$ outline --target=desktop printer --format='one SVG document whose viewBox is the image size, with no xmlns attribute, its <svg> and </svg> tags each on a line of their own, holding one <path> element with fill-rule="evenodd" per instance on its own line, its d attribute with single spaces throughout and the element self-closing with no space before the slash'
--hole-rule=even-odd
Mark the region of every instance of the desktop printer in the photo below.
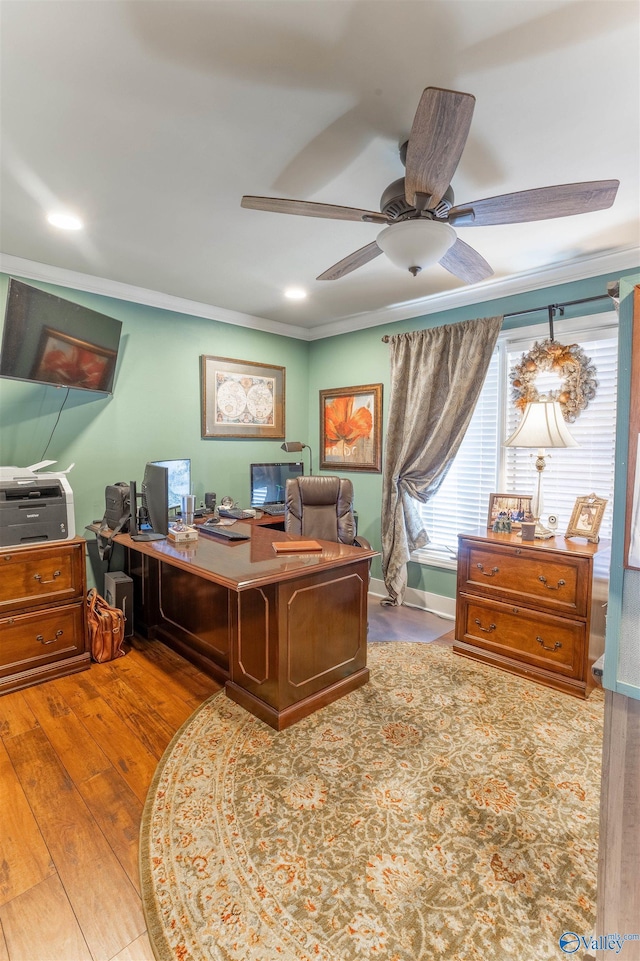
<svg viewBox="0 0 640 961">
<path fill-rule="evenodd" d="M 16 546 L 71 539 L 75 536 L 73 494 L 66 475 L 74 465 L 64 472 L 37 472 L 40 468 L 50 466 L 55 461 L 45 461 L 27 468 L 0 467 L 0 547 Z"/>
</svg>

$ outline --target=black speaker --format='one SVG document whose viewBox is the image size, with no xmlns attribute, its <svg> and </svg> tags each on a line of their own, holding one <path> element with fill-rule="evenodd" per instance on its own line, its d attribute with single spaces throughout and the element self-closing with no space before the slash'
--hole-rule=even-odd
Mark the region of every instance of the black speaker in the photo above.
<svg viewBox="0 0 640 961">
<path fill-rule="evenodd" d="M 216 492 L 206 492 L 204 496 L 205 507 L 210 510 L 214 511 L 216 507 Z"/>
<path fill-rule="evenodd" d="M 105 573 L 104 578 L 104 596 L 108 604 L 123 611 L 125 618 L 125 637 L 132 637 L 134 633 L 133 612 L 133 581 L 129 576 L 122 572 L 117 571 Z"/>
</svg>

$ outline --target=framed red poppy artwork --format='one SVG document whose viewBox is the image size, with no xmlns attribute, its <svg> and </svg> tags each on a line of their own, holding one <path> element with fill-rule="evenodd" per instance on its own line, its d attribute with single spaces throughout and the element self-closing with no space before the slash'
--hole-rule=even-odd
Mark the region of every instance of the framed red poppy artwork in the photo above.
<svg viewBox="0 0 640 961">
<path fill-rule="evenodd" d="M 382 384 L 372 384 L 363 386 L 320 390 L 320 469 L 381 472 L 382 463 L 381 452 L 382 420 Z"/>
</svg>

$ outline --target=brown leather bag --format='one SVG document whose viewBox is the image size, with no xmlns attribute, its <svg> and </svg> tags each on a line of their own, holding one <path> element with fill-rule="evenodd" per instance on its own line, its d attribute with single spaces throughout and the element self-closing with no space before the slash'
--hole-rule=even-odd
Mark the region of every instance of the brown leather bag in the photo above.
<svg viewBox="0 0 640 961">
<path fill-rule="evenodd" d="M 121 649 L 124 640 L 125 618 L 122 610 L 110 606 L 95 588 L 90 590 L 87 595 L 87 620 L 92 660 L 100 663 L 109 661 L 122 656 L 127 652 Z"/>
</svg>

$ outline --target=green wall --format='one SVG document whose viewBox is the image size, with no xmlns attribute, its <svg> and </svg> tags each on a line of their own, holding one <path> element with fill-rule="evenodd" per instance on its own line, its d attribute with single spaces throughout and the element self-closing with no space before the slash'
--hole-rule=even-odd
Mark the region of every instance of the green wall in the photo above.
<svg viewBox="0 0 640 961">
<path fill-rule="evenodd" d="M 319 389 L 383 383 L 383 425 L 386 421 L 389 396 L 389 350 L 381 336 L 604 294 L 609 276 L 602 276 L 315 341 L 307 342 L 47 284 L 27 282 L 123 321 L 121 345 L 113 397 L 72 390 L 56 425 L 66 390 L 0 379 L 0 463 L 24 467 L 41 460 L 53 430 L 53 438 L 46 454 L 62 470 L 75 461 L 70 480 L 74 495 L 77 534 L 83 534 L 84 525 L 103 515 L 105 486 L 119 480 L 140 480 L 147 460 L 191 457 L 194 492 L 200 502 L 206 489 L 230 495 L 246 506 L 248 499 L 248 463 L 291 458 L 280 450 L 280 441 L 201 439 L 199 355 L 207 354 L 286 366 L 286 438 L 311 443 L 316 470 L 319 463 Z M 382 474 L 351 472 L 359 517 L 359 530 L 379 550 Z M 451 597 L 455 596 L 455 573 L 413 564 L 409 565 L 409 587 Z M 608 301 L 567 309 L 566 317 L 611 309 Z M 537 312 L 506 321 L 510 328 L 540 323 L 547 315 Z M 0 274 L 0 313 L 3 317 L 8 278 Z M 382 576 L 378 558 L 371 569 L 374 577 Z M 561 339 L 562 321 L 557 320 L 556 334 Z"/>
<path fill-rule="evenodd" d="M 640 284 L 640 273 L 626 276 L 620 284 L 620 327 L 619 346 L 618 411 L 623 411 L 626 416 L 618 417 L 616 437 L 616 478 L 614 496 L 614 510 L 611 555 L 611 572 L 607 610 L 605 666 L 603 684 L 607 688 L 640 701 L 640 677 L 638 651 L 640 640 L 640 620 L 638 616 L 638 599 L 640 595 L 640 573 L 633 569 L 625 569 L 624 547 L 625 543 L 627 485 L 627 470 L 629 454 L 629 410 L 633 399 L 640 391 L 640 385 L 632 381 L 632 349 L 634 337 L 634 285 Z"/>
<path fill-rule="evenodd" d="M 305 439 L 308 420 L 308 370 L 309 346 L 306 342 L 45 284 L 27 282 L 121 320 L 123 325 L 114 392 L 111 396 L 71 390 L 45 457 L 56 461 L 55 471 L 76 463 L 69 477 L 74 494 L 76 532 L 83 536 L 85 524 L 103 516 L 105 486 L 118 481 L 141 480 L 146 460 L 191 457 L 193 487 L 199 503 L 206 489 L 230 495 L 245 505 L 249 504 L 249 462 L 296 459 L 280 450 L 281 440 L 201 439 L 200 355 L 207 354 L 286 366 L 286 422 L 288 439 Z M 41 461 L 67 390 L 31 384 L 0 378 L 0 463 L 22 467 Z M 9 278 L 0 275 L 0 311 L 3 316 Z"/>
<path fill-rule="evenodd" d="M 372 383 L 383 383 L 383 421 L 386 425 L 389 396 L 389 346 L 381 341 L 383 336 L 444 325 L 466 320 L 503 314 L 606 294 L 608 282 L 632 271 L 625 271 L 615 275 L 601 276 L 463 307 L 320 340 L 312 343 L 309 380 L 310 402 L 309 442 L 318 450 L 319 436 L 318 390 Z M 349 474 L 354 484 L 356 504 L 359 516 L 359 531 L 379 550 L 380 544 L 382 476 L 378 474 L 363 474 L 353 472 Z M 408 587 L 449 597 L 455 597 L 455 572 L 413 563 L 408 564 Z M 547 319 L 546 312 L 537 311 L 520 317 L 506 318 L 503 328 L 514 329 L 544 323 Z M 577 317 L 611 310 L 611 301 L 607 299 L 596 303 L 566 308 L 564 318 Z M 556 317 L 554 333 L 562 340 L 562 318 Z M 372 576 L 381 577 L 381 566 L 378 558 L 372 565 Z"/>
</svg>

